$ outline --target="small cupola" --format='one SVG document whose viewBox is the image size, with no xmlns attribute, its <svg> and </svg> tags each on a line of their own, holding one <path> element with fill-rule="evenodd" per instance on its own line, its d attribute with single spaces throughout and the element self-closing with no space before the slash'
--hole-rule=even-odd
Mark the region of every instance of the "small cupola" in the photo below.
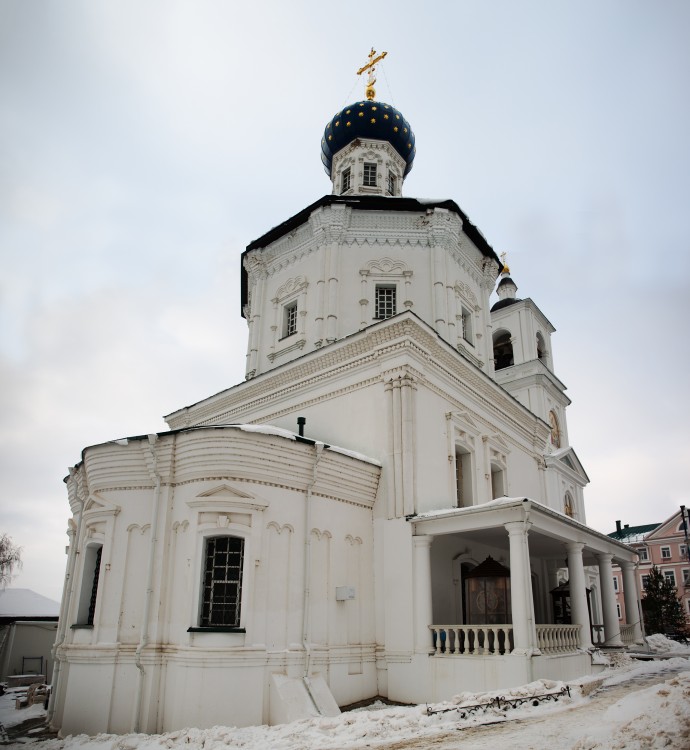
<svg viewBox="0 0 690 750">
<path fill-rule="evenodd" d="M 376 64 L 386 56 L 385 52 L 379 55 L 372 49 L 369 55 L 369 62 L 358 71 L 359 76 L 366 71 L 368 75 L 365 100 L 348 105 L 341 110 L 327 123 L 321 143 L 322 159 L 325 170 L 332 182 L 332 193 L 338 195 L 374 195 L 397 197 L 402 196 L 402 183 L 412 167 L 415 154 L 415 138 L 409 123 L 397 109 L 388 104 L 375 100 L 374 75 Z"/>
<path fill-rule="evenodd" d="M 498 284 L 496 291 L 499 301 L 494 304 L 491 309 L 492 312 L 520 301 L 516 296 L 517 287 L 510 275 L 510 269 L 506 262 L 506 253 L 502 253 L 501 258 L 504 264 L 501 273 L 501 279 Z"/>
</svg>

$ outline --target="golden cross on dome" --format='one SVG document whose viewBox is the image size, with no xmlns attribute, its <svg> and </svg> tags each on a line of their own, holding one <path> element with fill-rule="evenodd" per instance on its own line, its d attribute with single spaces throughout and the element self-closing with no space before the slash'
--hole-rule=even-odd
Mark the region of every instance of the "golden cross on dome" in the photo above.
<svg viewBox="0 0 690 750">
<path fill-rule="evenodd" d="M 502 264 L 503 264 L 503 269 L 501 273 L 501 275 L 509 275 L 510 273 L 510 269 L 507 264 L 506 260 L 507 254 L 506 252 L 502 252 L 500 256 Z"/>
<path fill-rule="evenodd" d="M 375 91 L 374 86 L 376 79 L 374 75 L 376 64 L 385 58 L 388 52 L 384 52 L 377 55 L 377 54 L 373 47 L 372 47 L 368 56 L 370 61 L 357 71 L 357 75 L 360 75 L 366 71 L 368 71 L 368 75 L 365 93 L 367 100 L 374 100 L 375 96 Z"/>
</svg>

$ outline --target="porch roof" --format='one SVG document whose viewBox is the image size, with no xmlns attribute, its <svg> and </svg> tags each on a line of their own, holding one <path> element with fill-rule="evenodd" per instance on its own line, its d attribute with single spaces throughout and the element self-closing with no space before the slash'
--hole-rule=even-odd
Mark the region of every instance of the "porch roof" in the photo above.
<svg viewBox="0 0 690 750">
<path fill-rule="evenodd" d="M 556 559 L 563 558 L 566 553 L 564 545 L 573 542 L 583 544 L 583 561 L 585 565 L 597 565 L 596 553 L 611 554 L 616 562 L 635 562 L 637 555 L 634 549 L 536 501 L 525 497 L 517 498 L 504 497 L 477 506 L 442 509 L 408 517 L 408 521 L 414 525 L 414 534 L 435 536 L 451 534 L 460 534 L 479 543 L 500 548 L 508 547 L 508 537 L 504 525 L 516 521 L 525 521 L 530 524 L 529 533 L 530 554 L 535 557 Z"/>
</svg>

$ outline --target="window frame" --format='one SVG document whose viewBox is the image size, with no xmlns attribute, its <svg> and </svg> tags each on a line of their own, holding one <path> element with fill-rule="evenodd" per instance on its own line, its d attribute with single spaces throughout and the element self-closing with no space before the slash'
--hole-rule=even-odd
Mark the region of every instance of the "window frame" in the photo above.
<svg viewBox="0 0 690 750">
<path fill-rule="evenodd" d="M 71 628 L 93 628 L 95 623 L 95 617 L 103 563 L 103 542 L 89 544 L 85 547 L 83 555 L 84 561 L 77 608 L 76 621 Z"/>
<path fill-rule="evenodd" d="M 613 579 L 613 586 L 614 592 L 618 593 L 620 591 L 619 587 L 619 583 L 618 576 L 614 574 Z"/>
<path fill-rule="evenodd" d="M 660 554 L 662 560 L 671 560 L 672 556 L 671 547 L 666 545 L 660 547 Z"/>
<path fill-rule="evenodd" d="M 280 341 L 294 335 L 298 332 L 298 299 L 293 299 L 283 305 L 282 335 Z"/>
<path fill-rule="evenodd" d="M 642 591 L 646 591 L 650 576 L 649 574 L 642 574 L 640 577 L 640 583 L 641 589 Z"/>
<path fill-rule="evenodd" d="M 395 196 L 396 193 L 397 181 L 396 175 L 393 172 L 389 171 L 387 178 L 387 190 L 390 196 Z"/>
<path fill-rule="evenodd" d="M 618 619 L 621 620 L 622 618 L 622 609 L 620 603 L 617 602 L 616 604 L 617 612 Z"/>
<path fill-rule="evenodd" d="M 679 552 L 679 556 L 681 560 L 688 560 L 687 547 L 686 543 L 682 543 L 678 545 Z"/>
<path fill-rule="evenodd" d="M 677 585 L 675 573 L 675 570 L 671 569 L 661 571 L 665 580 L 671 583 L 675 588 Z"/>
<path fill-rule="evenodd" d="M 362 187 L 377 187 L 378 185 L 377 180 L 378 162 L 363 162 L 362 183 Z"/>
<path fill-rule="evenodd" d="M 641 547 L 637 549 L 638 558 L 640 562 L 649 562 L 649 552 L 647 547 Z"/>
<path fill-rule="evenodd" d="M 350 166 L 349 166 L 342 170 L 341 177 L 341 194 L 344 194 L 351 189 L 351 177 L 352 175 Z"/>
<path fill-rule="evenodd" d="M 246 567 L 245 562 L 247 550 L 247 540 L 245 536 L 237 533 L 218 533 L 218 528 L 212 532 L 203 535 L 202 541 L 199 590 L 199 602 L 196 620 L 197 626 L 189 628 L 190 632 L 198 631 L 207 632 L 246 632 L 242 625 L 244 613 L 243 603 L 246 579 Z M 237 593 L 236 616 L 233 624 L 219 624 L 208 621 L 204 613 L 205 599 L 207 587 L 206 581 L 208 573 L 207 567 L 208 561 L 208 549 L 209 543 L 219 539 L 234 539 L 240 541 L 240 558 L 239 573 L 237 579 L 234 583 L 237 587 Z"/>
<path fill-rule="evenodd" d="M 397 314 L 397 284 L 393 283 L 376 283 L 374 295 L 374 320 L 385 320 L 394 316 Z M 379 293 L 392 292 L 392 312 L 389 314 L 380 314 L 382 308 L 388 306 L 389 301 L 379 299 Z"/>
</svg>

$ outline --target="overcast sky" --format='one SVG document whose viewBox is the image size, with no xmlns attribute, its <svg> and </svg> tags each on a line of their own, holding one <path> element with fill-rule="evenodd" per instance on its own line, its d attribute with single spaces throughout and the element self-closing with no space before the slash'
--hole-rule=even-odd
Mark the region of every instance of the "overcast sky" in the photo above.
<svg viewBox="0 0 690 750">
<path fill-rule="evenodd" d="M 688 396 L 690 203 L 690 2 L 586 0 L 567 2 L 369 2 L 365 3 L 96 0 L 0 0 L 0 399 L 0 528 L 23 547 L 24 567 L 12 584 L 60 599 L 69 511 L 63 478 L 88 444 L 166 429 L 161 416 L 243 380 L 247 328 L 240 314 L 239 258 L 247 243 L 331 190 L 319 159 L 322 127 L 342 105 L 364 98 L 356 73 L 372 45 L 390 53 L 378 75 L 377 97 L 401 109 L 417 135 L 417 159 L 404 187 L 405 196 L 455 199 L 499 253 L 506 250 L 519 297 L 531 297 L 558 329 L 552 340 L 556 374 L 568 385 L 570 439 L 592 482 L 585 492 L 589 525 L 612 532 L 617 518 L 632 525 L 662 521 L 689 500 L 690 449 Z"/>
</svg>

